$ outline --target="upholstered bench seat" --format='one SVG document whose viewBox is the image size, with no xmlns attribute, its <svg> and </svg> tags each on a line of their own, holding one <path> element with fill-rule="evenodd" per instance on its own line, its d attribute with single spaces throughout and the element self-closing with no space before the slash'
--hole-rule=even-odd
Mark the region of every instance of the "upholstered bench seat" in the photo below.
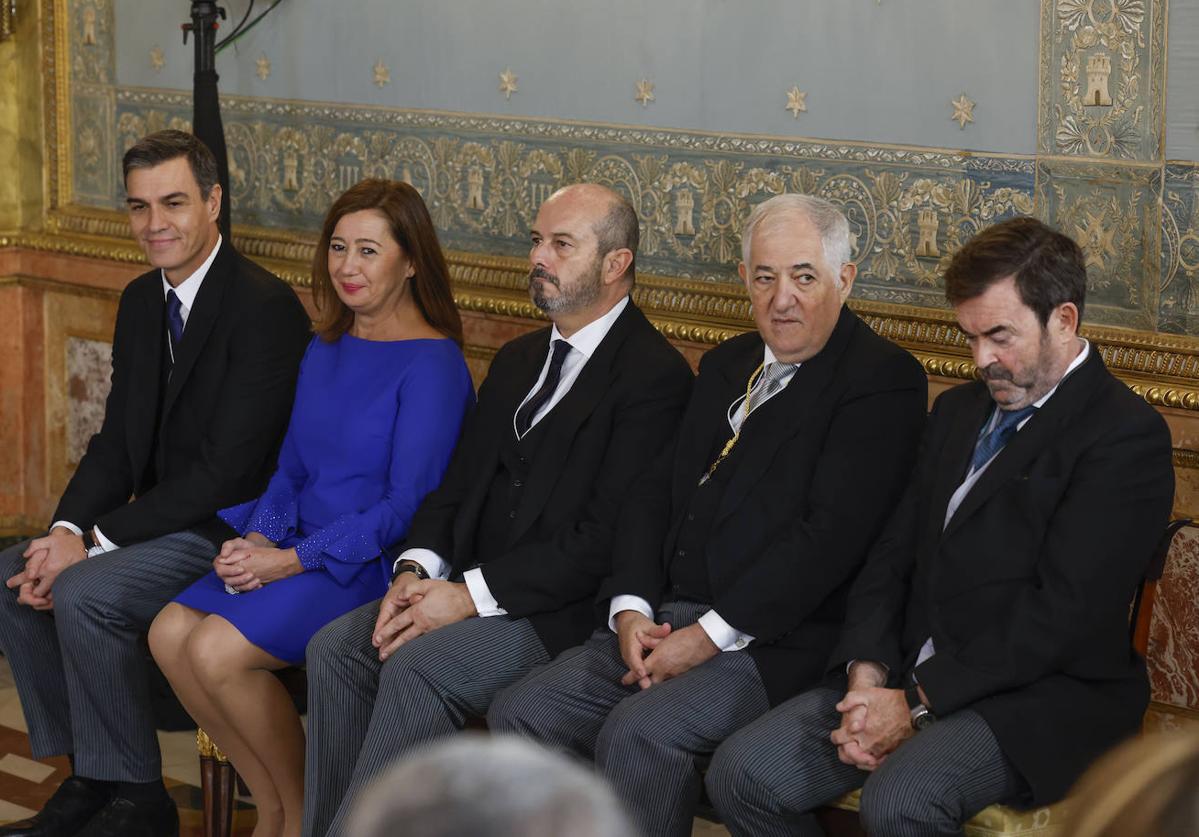
<svg viewBox="0 0 1199 837">
<path fill-rule="evenodd" d="M 1012 835 L 1025 835 L 1039 837 L 1053 837 L 1061 832 L 1071 802 L 1067 800 L 1054 805 L 1023 811 L 1000 805 L 993 805 L 983 810 L 966 824 L 964 830 L 965 837 L 1008 837 Z M 859 810 L 860 790 L 845 795 L 830 806 L 855 813 Z"/>
</svg>

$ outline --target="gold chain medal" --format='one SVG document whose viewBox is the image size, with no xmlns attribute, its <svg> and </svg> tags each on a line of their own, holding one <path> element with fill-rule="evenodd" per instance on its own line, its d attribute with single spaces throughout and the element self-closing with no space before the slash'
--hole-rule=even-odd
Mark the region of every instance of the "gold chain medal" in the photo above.
<svg viewBox="0 0 1199 837">
<path fill-rule="evenodd" d="M 698 485 L 702 486 L 710 479 L 719 465 L 724 461 L 734 448 L 745 425 L 750 413 L 750 395 L 765 367 L 764 361 L 754 371 L 751 375 L 748 382 L 743 407 L 743 418 L 736 432 L 725 444 L 720 454 L 698 481 Z"/>
</svg>

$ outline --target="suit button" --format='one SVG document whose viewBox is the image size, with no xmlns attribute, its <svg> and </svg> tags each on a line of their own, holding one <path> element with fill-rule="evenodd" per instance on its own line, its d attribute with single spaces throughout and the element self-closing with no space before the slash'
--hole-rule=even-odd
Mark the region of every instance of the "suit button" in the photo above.
<svg viewBox="0 0 1199 837">
<path fill-rule="evenodd" d="M 524 456 L 520 456 L 519 459 L 520 464 L 525 465 L 523 464 L 528 464 L 528 459 Z"/>
<path fill-rule="evenodd" d="M 688 513 L 686 518 L 688 522 L 694 521 L 695 517 L 693 513 Z"/>
<path fill-rule="evenodd" d="M 524 485 L 522 481 L 518 479 L 519 480 L 514 480 L 512 483 L 512 487 L 516 488 L 520 488 Z"/>
<path fill-rule="evenodd" d="M 686 551 L 682 549 L 678 549 L 676 554 L 678 558 L 682 558 L 686 556 Z"/>
<path fill-rule="evenodd" d="M 514 510 L 513 510 L 509 512 L 508 516 L 510 519 L 514 519 L 517 515 L 516 511 Z"/>
</svg>

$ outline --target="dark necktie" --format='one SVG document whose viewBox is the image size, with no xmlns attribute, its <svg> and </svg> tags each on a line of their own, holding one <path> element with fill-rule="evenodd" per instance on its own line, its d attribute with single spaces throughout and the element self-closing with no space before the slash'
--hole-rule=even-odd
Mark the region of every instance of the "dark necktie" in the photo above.
<svg viewBox="0 0 1199 837">
<path fill-rule="evenodd" d="M 999 419 L 991 431 L 981 438 L 976 446 L 972 460 L 971 472 L 977 470 L 984 465 L 1004 447 L 1015 433 L 1021 421 L 1036 411 L 1036 406 L 1029 406 L 1022 409 L 1013 411 L 1000 411 Z"/>
<path fill-rule="evenodd" d="M 182 304 L 173 289 L 167 291 L 166 300 L 167 321 L 173 349 L 177 349 L 182 337 L 184 329 L 184 324 L 181 312 Z"/>
<path fill-rule="evenodd" d="M 515 419 L 515 424 L 518 437 L 523 436 L 531 428 L 534 418 L 543 405 L 551 399 L 559 384 L 563 363 L 572 346 L 564 340 L 554 340 L 549 368 L 545 379 L 540 388 L 518 409 Z"/>
</svg>

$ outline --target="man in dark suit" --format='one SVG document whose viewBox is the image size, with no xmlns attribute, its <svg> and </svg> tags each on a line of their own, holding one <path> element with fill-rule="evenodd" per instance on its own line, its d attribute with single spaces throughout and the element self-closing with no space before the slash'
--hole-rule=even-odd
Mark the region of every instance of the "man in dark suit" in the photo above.
<svg viewBox="0 0 1199 837">
<path fill-rule="evenodd" d="M 934 405 L 913 480 L 851 592 L 845 630 L 832 659 L 833 682 L 791 700 L 723 744 L 707 776 L 709 795 L 735 835 L 820 834 L 810 810 L 864 784 L 860 815 L 871 836 L 960 834 L 963 822 L 990 803 L 1043 804 L 1058 800 L 1095 756 L 1138 729 L 1149 696 L 1144 664 L 1129 647 L 1128 606 L 1170 512 L 1173 488 L 1170 436 L 1162 417 L 1107 372 L 1099 353 L 1077 334 L 1087 285 L 1084 258 L 1073 241 L 1031 218 L 1016 218 L 982 231 L 955 255 L 946 273 L 946 293 L 974 355 L 982 380 L 949 390 Z"/>
<path fill-rule="evenodd" d="M 676 440 L 626 499 L 614 551 L 614 572 L 600 595 L 610 627 L 499 695 L 488 714 L 490 728 L 527 734 L 593 759 L 650 835 L 689 835 L 702 784 L 697 768 L 724 737 L 820 678 L 841 624 L 847 588 L 907 479 L 927 408 L 927 380 L 917 360 L 875 333 L 844 305 L 854 279 L 847 219 L 835 206 L 819 198 L 789 193 L 759 204 L 746 224 L 740 273 L 749 291 L 758 331 L 732 339 L 707 353 Z"/>
<path fill-rule="evenodd" d="M 164 788 L 140 638 L 162 605 L 210 568 L 216 549 L 205 532 L 216 511 L 255 496 L 268 478 L 290 411 L 298 365 L 309 331 L 309 320 L 293 291 L 282 281 L 243 258 L 219 234 L 217 221 L 221 198 L 215 161 L 207 148 L 190 134 L 167 130 L 142 138 L 123 157 L 131 229 L 154 269 L 132 281 L 121 295 L 112 349 L 112 384 L 103 420 L 62 497 L 49 534 L 0 553 L 0 569 L 12 594 L 0 597 L 0 644 L 13 669 L 35 757 L 70 754 L 74 770 L 37 817 L 0 828 L 0 835 L 164 835 L 178 833 L 177 813 Z"/>
<path fill-rule="evenodd" d="M 557 191 L 540 208 L 532 232 L 530 295 L 554 325 L 511 341 L 498 351 L 441 486 L 427 497 L 414 517 L 387 596 L 331 623 L 308 646 L 309 713 L 304 834 L 340 834 L 355 794 L 392 760 L 416 744 L 461 728 L 468 716 L 484 714 L 495 692 L 587 635 L 594 626 L 593 596 L 609 569 L 616 512 L 630 483 L 648 458 L 668 442 L 690 390 L 693 375 L 683 360 L 630 300 L 639 222 L 630 204 L 610 189 L 583 183 Z"/>
</svg>

